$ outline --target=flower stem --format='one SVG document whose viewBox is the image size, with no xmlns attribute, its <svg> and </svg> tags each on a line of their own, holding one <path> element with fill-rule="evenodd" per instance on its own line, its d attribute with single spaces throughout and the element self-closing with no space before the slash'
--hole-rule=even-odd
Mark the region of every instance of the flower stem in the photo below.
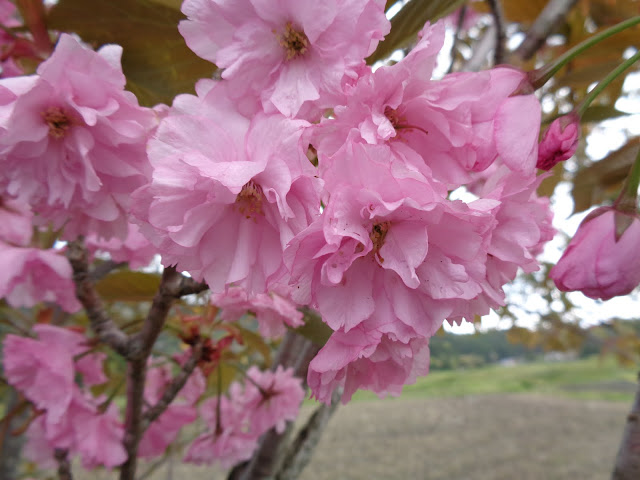
<svg viewBox="0 0 640 480">
<path fill-rule="evenodd" d="M 581 117 L 592 102 L 608 85 L 626 70 L 631 67 L 634 63 L 640 59 L 640 50 L 635 54 L 613 70 L 590 91 L 576 108 L 577 113 Z"/>
<path fill-rule="evenodd" d="M 569 62 L 582 53 L 593 46 L 611 36 L 636 25 L 640 24 L 640 16 L 635 16 L 609 28 L 593 36 L 581 43 L 575 46 L 566 52 L 551 63 L 529 73 L 529 79 L 534 89 L 540 88 L 564 66 Z"/>
</svg>

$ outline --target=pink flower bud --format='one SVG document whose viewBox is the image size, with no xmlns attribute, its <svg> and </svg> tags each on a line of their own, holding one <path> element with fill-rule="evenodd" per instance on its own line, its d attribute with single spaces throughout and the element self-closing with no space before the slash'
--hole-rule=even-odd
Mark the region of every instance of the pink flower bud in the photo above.
<svg viewBox="0 0 640 480">
<path fill-rule="evenodd" d="M 578 146 L 579 134 L 579 118 L 576 114 L 570 113 L 553 121 L 545 133 L 539 145 L 538 152 L 537 168 L 547 171 L 560 162 L 569 159 L 575 152 Z"/>
<path fill-rule="evenodd" d="M 596 210 L 584 220 L 559 261 L 551 270 L 550 276 L 561 291 L 580 291 L 588 297 L 607 300 L 613 297 L 628 294 L 640 283 L 640 251 L 637 246 L 640 239 L 640 217 L 621 212 L 611 207 L 603 207 Z"/>
</svg>

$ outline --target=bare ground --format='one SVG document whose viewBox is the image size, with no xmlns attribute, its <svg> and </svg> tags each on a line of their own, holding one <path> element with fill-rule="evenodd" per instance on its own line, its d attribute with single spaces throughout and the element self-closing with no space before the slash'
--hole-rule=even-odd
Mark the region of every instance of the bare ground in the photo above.
<svg viewBox="0 0 640 480">
<path fill-rule="evenodd" d="M 529 394 L 499 394 L 437 399 L 401 399 L 354 403 L 338 409 L 322 439 L 312 461 L 303 474 L 300 480 L 413 480 L 597 480 L 609 478 L 629 406 L 620 402 L 589 401 Z M 183 465 L 176 460 L 156 471 L 151 479 L 221 480 L 225 477 L 216 469 Z M 87 479 L 113 478 L 92 473 Z M 306 415 L 311 412 L 311 408 L 304 407 Z"/>
</svg>

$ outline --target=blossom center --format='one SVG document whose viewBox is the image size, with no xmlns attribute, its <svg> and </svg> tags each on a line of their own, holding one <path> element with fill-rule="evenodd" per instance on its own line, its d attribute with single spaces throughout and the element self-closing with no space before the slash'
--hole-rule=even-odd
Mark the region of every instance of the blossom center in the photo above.
<svg viewBox="0 0 640 480">
<path fill-rule="evenodd" d="M 398 129 L 400 125 L 400 118 L 399 114 L 396 109 L 391 108 L 390 106 L 386 106 L 385 109 L 384 113 L 387 118 L 394 128 L 394 129 Z"/>
<path fill-rule="evenodd" d="M 372 254 L 377 257 L 381 264 L 384 262 L 384 258 L 380 254 L 380 250 L 384 244 L 386 236 L 390 226 L 390 221 L 386 221 L 382 222 L 378 222 L 374 223 L 371 231 L 369 237 L 373 244 Z"/>
<path fill-rule="evenodd" d="M 286 60 L 288 61 L 299 56 L 301 56 L 307 51 L 308 45 L 308 39 L 303 31 L 299 31 L 293 28 L 291 22 L 287 22 L 284 33 L 279 35 L 278 36 L 278 42 L 284 49 L 286 53 Z"/>
<path fill-rule="evenodd" d="M 403 129 L 410 130 L 416 130 L 421 132 L 428 135 L 428 131 L 418 126 L 412 125 L 406 123 L 406 119 L 395 109 L 386 105 L 384 113 L 387 118 L 397 132 L 398 131 Z"/>
<path fill-rule="evenodd" d="M 239 212 L 244 215 L 248 219 L 255 219 L 255 215 L 264 215 L 262 206 L 264 195 L 260 186 L 256 184 L 252 180 L 243 186 L 235 201 Z"/>
<path fill-rule="evenodd" d="M 58 139 L 64 137 L 73 124 L 72 118 L 60 107 L 50 107 L 41 114 L 49 128 L 49 135 L 54 138 Z"/>
</svg>

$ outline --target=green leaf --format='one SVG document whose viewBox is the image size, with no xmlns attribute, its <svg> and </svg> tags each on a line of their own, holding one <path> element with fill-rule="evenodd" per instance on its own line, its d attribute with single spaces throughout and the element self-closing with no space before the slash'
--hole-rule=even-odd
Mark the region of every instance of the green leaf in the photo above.
<svg viewBox="0 0 640 480">
<path fill-rule="evenodd" d="M 264 360 L 266 368 L 270 367 L 272 362 L 272 349 L 264 340 L 262 336 L 237 324 L 233 325 L 240 333 L 247 349 L 259 352 Z"/>
<path fill-rule="evenodd" d="M 223 362 L 211 371 L 207 378 L 207 393 L 220 394 L 226 392 L 231 384 L 239 375 L 237 368 L 224 362 Z M 218 379 L 218 375 L 220 375 L 220 380 Z M 220 391 L 218 391 L 218 386 L 220 387 Z"/>
<path fill-rule="evenodd" d="M 211 78 L 216 66 L 196 56 L 186 45 L 177 28 L 179 22 L 183 17 L 178 8 L 178 2 L 171 0 L 60 0 L 49 12 L 47 23 L 50 28 L 65 32 L 74 32 L 95 47 L 114 42 L 124 47 L 122 65 L 128 81 L 127 88 L 136 94 L 141 105 L 151 106 L 160 102 L 170 104 L 176 95 L 182 93 L 193 93 L 195 82 L 201 78 Z"/>
<path fill-rule="evenodd" d="M 609 119 L 624 116 L 629 114 L 619 110 L 611 105 L 592 105 L 586 109 L 585 113 L 582 115 L 581 120 L 583 122 L 598 122 Z"/>
<path fill-rule="evenodd" d="M 305 321 L 304 325 L 293 330 L 295 332 L 310 340 L 315 344 L 320 346 L 324 346 L 333 332 L 331 328 L 323 322 L 319 314 L 312 311 L 305 312 L 304 321 Z"/>
<path fill-rule="evenodd" d="M 427 21 L 433 22 L 441 17 L 445 16 L 464 4 L 467 0 L 411 0 L 391 19 L 391 31 L 379 45 L 376 50 L 371 56 L 367 58 L 367 63 L 372 64 L 379 60 L 384 59 L 396 50 L 407 47 L 415 40 L 416 35 L 423 27 Z"/>
<path fill-rule="evenodd" d="M 111 273 L 99 281 L 96 285 L 96 289 L 103 299 L 107 301 L 151 301 L 158 289 L 162 277 L 158 274 L 147 273 L 124 270 Z"/>
</svg>

